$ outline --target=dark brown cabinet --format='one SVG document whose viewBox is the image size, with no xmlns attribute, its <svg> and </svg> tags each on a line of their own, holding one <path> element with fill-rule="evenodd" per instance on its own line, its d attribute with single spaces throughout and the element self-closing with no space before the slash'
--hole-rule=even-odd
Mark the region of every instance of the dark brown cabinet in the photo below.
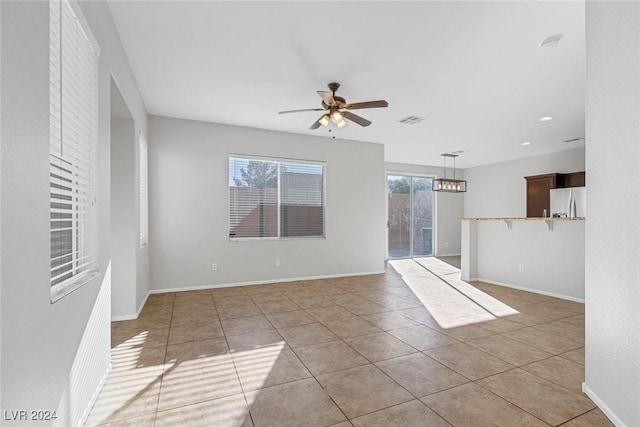
<svg viewBox="0 0 640 427">
<path fill-rule="evenodd" d="M 547 215 L 551 215 L 550 210 L 550 190 L 557 188 L 579 187 L 586 185 L 585 175 L 584 171 L 565 174 L 554 173 L 525 177 L 527 184 L 527 217 L 542 217 L 546 208 Z"/>
<path fill-rule="evenodd" d="M 550 190 L 557 187 L 558 174 L 554 173 L 548 174 L 525 177 L 527 184 L 527 217 L 542 217 L 544 210 L 549 214 L 550 210 Z"/>
<path fill-rule="evenodd" d="M 577 187 L 581 187 L 586 185 L 586 178 L 585 171 L 580 172 L 576 172 L 565 174 L 564 181 L 564 188 Z"/>
</svg>

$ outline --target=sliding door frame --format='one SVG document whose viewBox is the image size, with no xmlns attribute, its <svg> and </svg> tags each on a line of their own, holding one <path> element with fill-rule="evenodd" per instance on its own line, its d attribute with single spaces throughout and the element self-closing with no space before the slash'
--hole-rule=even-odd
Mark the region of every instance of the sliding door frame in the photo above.
<svg viewBox="0 0 640 427">
<path fill-rule="evenodd" d="M 424 178 L 437 179 L 438 176 L 434 174 L 425 174 L 402 171 L 387 170 L 385 173 L 385 223 L 384 227 L 385 233 L 385 260 L 394 259 L 409 259 L 414 258 L 413 251 L 413 187 L 411 184 L 410 195 L 410 205 L 412 213 L 411 222 L 412 229 L 410 235 L 410 255 L 403 257 L 399 257 L 389 258 L 389 187 L 388 180 L 389 176 L 399 176 L 413 178 Z M 436 256 L 437 240 L 437 218 L 438 214 L 437 203 L 437 198 L 434 193 L 433 198 L 433 211 L 432 226 L 433 230 L 432 241 L 432 256 Z"/>
</svg>

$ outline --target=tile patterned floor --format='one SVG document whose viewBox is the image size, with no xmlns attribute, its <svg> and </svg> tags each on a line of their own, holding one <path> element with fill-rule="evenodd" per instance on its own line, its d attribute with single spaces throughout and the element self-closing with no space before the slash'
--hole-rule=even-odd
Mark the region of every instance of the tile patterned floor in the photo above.
<svg viewBox="0 0 640 427">
<path fill-rule="evenodd" d="M 386 274 L 150 295 L 139 319 L 112 323 L 112 351 L 113 371 L 86 424 L 93 426 L 337 426 L 589 426 L 604 427 L 612 425 L 580 390 L 584 375 L 584 305 L 480 282 L 469 285 L 459 279 L 459 258 L 438 259 L 390 262 Z"/>
</svg>

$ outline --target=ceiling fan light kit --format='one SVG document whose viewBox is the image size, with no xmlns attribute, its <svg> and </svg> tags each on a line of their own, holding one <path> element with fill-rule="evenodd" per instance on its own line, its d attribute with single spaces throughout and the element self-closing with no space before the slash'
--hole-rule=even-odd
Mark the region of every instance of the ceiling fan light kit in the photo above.
<svg viewBox="0 0 640 427">
<path fill-rule="evenodd" d="M 443 178 L 434 179 L 432 185 L 432 191 L 437 192 L 444 192 L 461 193 L 467 191 L 467 181 L 455 179 L 455 159 L 459 155 L 446 153 L 441 155 L 444 159 L 444 173 Z M 453 178 L 446 178 L 446 162 L 447 158 L 453 158 Z"/>
<path fill-rule="evenodd" d="M 347 103 L 345 98 L 334 95 L 341 84 L 333 82 L 327 85 L 331 92 L 325 91 L 316 91 L 322 100 L 321 104 L 322 108 L 280 111 L 279 114 L 313 111 L 322 111 L 325 113 L 310 126 L 311 131 L 322 126 L 327 127 L 331 121 L 338 128 L 343 128 L 346 124 L 346 120 L 351 121 L 361 126 L 365 127 L 370 125 L 372 122 L 351 112 L 350 110 L 369 108 L 380 108 L 387 107 L 388 103 L 384 100 L 370 101 L 355 103 Z"/>
</svg>

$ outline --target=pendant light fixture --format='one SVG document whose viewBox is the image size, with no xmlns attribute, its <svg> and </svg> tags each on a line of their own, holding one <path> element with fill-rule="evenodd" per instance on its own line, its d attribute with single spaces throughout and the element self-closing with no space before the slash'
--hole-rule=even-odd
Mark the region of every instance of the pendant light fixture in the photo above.
<svg viewBox="0 0 640 427">
<path fill-rule="evenodd" d="M 459 193 L 467 191 L 467 184 L 466 180 L 459 180 L 455 178 L 455 159 L 459 155 L 446 153 L 441 155 L 444 159 L 444 173 L 443 178 L 433 179 L 432 191 L 448 192 Z M 446 166 L 447 158 L 453 158 L 453 178 L 447 178 L 447 168 Z"/>
</svg>

